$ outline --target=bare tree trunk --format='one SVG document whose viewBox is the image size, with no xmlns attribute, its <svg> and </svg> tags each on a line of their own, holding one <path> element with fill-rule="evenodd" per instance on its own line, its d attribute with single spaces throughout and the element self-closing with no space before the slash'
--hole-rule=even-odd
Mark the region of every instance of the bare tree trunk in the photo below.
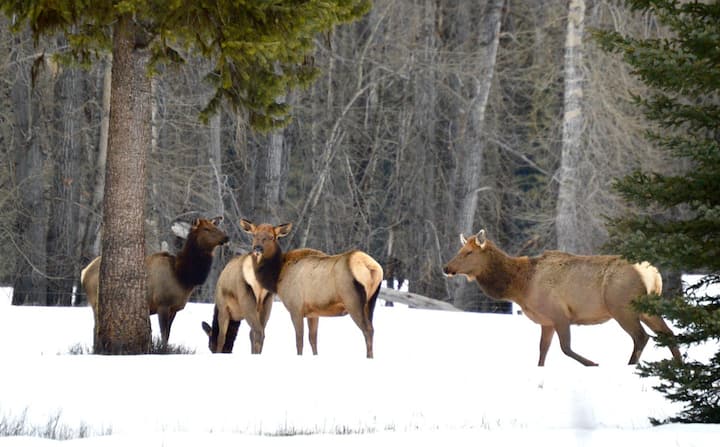
<svg viewBox="0 0 720 447">
<path fill-rule="evenodd" d="M 222 111 L 220 110 L 209 119 L 209 144 L 208 148 L 209 174 L 209 182 L 207 186 L 209 205 L 207 211 L 209 217 L 224 216 L 225 212 L 223 200 L 223 182 L 221 133 Z M 215 254 L 216 258 L 212 264 L 211 269 L 205 282 L 193 293 L 195 301 L 204 302 L 214 302 L 214 291 L 220 271 L 225 266 L 225 251 L 224 247 L 217 247 Z"/>
<path fill-rule="evenodd" d="M 112 56 L 110 53 L 104 60 L 101 119 L 97 153 L 92 170 L 95 174 L 94 185 L 91 191 L 92 196 L 90 208 L 91 212 L 87 226 L 88 230 L 86 234 L 85 251 L 83 258 L 88 261 L 99 255 L 102 235 L 102 209 L 104 193 L 110 114 L 110 102 L 112 78 Z"/>
<path fill-rule="evenodd" d="M 558 175 L 559 181 L 556 222 L 557 245 L 560 250 L 578 253 L 583 252 L 582 231 L 580 223 L 580 191 L 583 186 L 580 174 L 583 143 L 584 120 L 583 113 L 583 42 L 585 7 L 585 0 L 571 0 L 569 4 L 565 48 L 564 66 L 565 84 L 561 163 Z"/>
<path fill-rule="evenodd" d="M 148 170 L 148 191 L 149 197 L 146 222 L 146 250 L 150 253 L 168 250 L 169 242 L 162 240 L 161 232 L 161 217 L 159 207 L 163 174 L 161 169 L 155 169 L 153 170 Z M 158 153 L 160 119 L 158 103 L 158 82 L 156 78 L 150 79 L 151 97 L 151 121 L 150 123 L 151 129 L 150 158 L 155 157 Z"/>
<path fill-rule="evenodd" d="M 11 97 L 14 113 L 13 140 L 15 147 L 15 183 L 18 195 L 17 214 L 13 239 L 14 246 L 17 251 L 12 305 L 30 304 L 47 305 L 47 286 L 46 271 L 47 265 L 46 242 L 48 222 L 48 211 L 45 196 L 45 175 L 47 155 L 42 146 L 41 118 L 39 104 L 41 98 L 40 89 L 37 85 L 33 88 L 30 78 L 30 67 L 20 62 L 20 38 L 15 38 L 16 50 L 13 54 L 14 62 L 19 68 L 11 90 Z"/>
<path fill-rule="evenodd" d="M 63 71 L 55 85 L 56 110 L 54 120 L 57 128 L 58 144 L 54 145 L 51 155 L 54 173 L 52 177 L 49 227 L 47 241 L 48 264 L 47 269 L 49 277 L 47 290 L 48 304 L 68 306 L 72 304 L 72 289 L 79 275 L 78 260 L 80 243 L 78 232 L 73 231 L 80 219 L 79 212 L 81 177 L 81 162 L 85 146 L 84 131 L 89 125 L 85 120 L 84 106 L 89 92 L 86 84 L 87 72 L 76 68 L 68 68 Z"/>
<path fill-rule="evenodd" d="M 501 25 L 501 15 L 505 0 L 493 0 L 488 6 L 488 11 L 485 17 L 480 42 L 482 46 L 479 56 L 481 63 L 481 71 L 478 76 L 473 79 L 473 96 L 470 101 L 470 113 L 465 126 L 464 145 L 467 150 L 466 156 L 461 160 L 461 200 L 458 227 L 461 233 L 469 234 L 473 232 L 475 223 L 474 218 L 477 210 L 478 196 L 485 189 L 481 187 L 480 182 L 485 143 L 483 136 L 483 130 L 485 126 L 485 114 L 494 73 Z"/>
<path fill-rule="evenodd" d="M 100 288 L 95 337 L 95 352 L 103 354 L 141 354 L 150 351 L 151 335 L 148 304 L 146 299 L 145 250 L 144 224 L 145 220 L 146 168 L 147 153 L 151 140 L 150 80 L 147 71 L 149 56 L 146 42 L 139 38 L 138 31 L 130 15 L 124 15 L 114 24 L 111 108 L 103 222 L 102 252 L 103 256 L 100 268 Z"/>
<path fill-rule="evenodd" d="M 265 167 L 265 175 L 263 180 L 264 188 L 261 205 L 261 213 L 264 221 L 273 222 L 278 222 L 280 218 L 280 194 L 282 175 L 282 168 L 284 145 L 284 129 L 276 129 L 269 134 L 267 155 Z"/>
<path fill-rule="evenodd" d="M 495 69 L 496 59 L 500 33 L 502 12 L 505 0 L 491 0 L 486 7 L 485 19 L 480 30 L 478 58 L 480 72 L 472 77 L 469 101 L 469 112 L 464 118 L 464 122 L 459 125 L 460 131 L 458 149 L 459 179 L 457 195 L 460 199 L 458 214 L 456 221 L 456 233 L 470 234 L 474 232 L 475 218 L 478 206 L 478 195 L 489 188 L 480 186 L 486 140 L 483 133 L 485 126 L 485 114 Z M 454 297 L 455 306 L 463 309 L 471 307 L 473 301 L 478 296 L 475 288 L 468 294 L 465 285 L 461 283 L 457 288 Z"/>
</svg>

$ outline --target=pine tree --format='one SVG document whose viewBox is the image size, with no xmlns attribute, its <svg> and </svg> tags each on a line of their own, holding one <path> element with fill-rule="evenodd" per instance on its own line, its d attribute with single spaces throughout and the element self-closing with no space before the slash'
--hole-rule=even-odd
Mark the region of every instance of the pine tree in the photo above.
<svg viewBox="0 0 720 447">
<path fill-rule="evenodd" d="M 145 163 L 150 142 L 150 76 L 167 65 L 182 63 L 190 56 L 200 56 L 212 62 L 215 68 L 206 77 L 216 91 L 203 112 L 202 118 L 208 118 L 223 100 L 248 112 L 252 126 L 262 129 L 285 125 L 289 116 L 288 106 L 277 99 L 294 87 L 306 85 L 313 78 L 312 51 L 318 33 L 328 32 L 337 24 L 357 18 L 369 9 L 370 0 L 217 0 L 203 1 L 155 0 L 0 0 L 0 10 L 10 18 L 18 30 L 28 25 L 35 37 L 61 33 L 68 39 L 69 49 L 62 59 L 91 63 L 95 56 L 109 52 L 113 54 L 111 106 L 103 215 L 103 232 L 99 303 L 94 345 L 97 353 L 118 354 L 135 354 L 149 352 L 150 335 L 144 266 Z"/>
<path fill-rule="evenodd" d="M 657 127 L 647 133 L 649 141 L 666 150 L 674 173 L 637 172 L 616 181 L 616 189 L 627 201 L 637 204 L 645 213 L 613 220 L 610 226 L 611 246 L 631 260 L 651 260 L 663 268 L 686 272 L 701 272 L 705 275 L 700 285 L 720 284 L 720 4 L 716 1 L 629 0 L 628 4 L 636 12 L 653 15 L 670 33 L 670 38 L 635 38 L 608 31 L 597 31 L 596 37 L 605 50 L 619 52 L 653 93 L 635 99 L 641 110 Z M 683 410 L 665 422 L 720 423 L 720 350 L 706 361 L 687 361 L 680 365 L 670 360 L 640 364 L 639 372 L 643 377 L 657 376 L 661 382 L 656 388 L 672 401 L 684 403 Z M 684 296 L 668 297 L 651 296 L 640 299 L 637 304 L 641 310 L 670 318 L 681 332 L 676 338 L 681 347 L 708 341 L 714 347 L 720 339 L 720 296 L 711 296 L 695 288 L 685 290 Z M 658 338 L 659 345 L 667 345 L 671 340 Z"/>
</svg>

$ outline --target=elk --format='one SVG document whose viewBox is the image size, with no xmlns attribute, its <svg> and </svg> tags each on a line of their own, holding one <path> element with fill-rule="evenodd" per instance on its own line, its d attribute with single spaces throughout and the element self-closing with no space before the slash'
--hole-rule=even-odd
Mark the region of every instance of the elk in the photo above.
<svg viewBox="0 0 720 447">
<path fill-rule="evenodd" d="M 182 250 L 176 256 L 166 252 L 160 252 L 147 256 L 145 260 L 147 276 L 147 298 L 150 315 L 157 314 L 161 333 L 162 344 L 166 346 L 169 338 L 171 326 L 177 312 L 184 308 L 192 291 L 195 287 L 204 283 L 210 271 L 215 247 L 228 243 L 229 237 L 217 227 L 222 218 L 217 217 L 211 220 L 199 218 L 193 222 Z M 81 273 L 81 283 L 87 295 L 88 302 L 92 308 L 96 322 L 99 288 L 99 275 L 101 256 L 94 259 Z"/>
<path fill-rule="evenodd" d="M 202 327 L 209 338 L 209 347 L 211 352 L 231 353 L 240 323 L 244 318 L 248 323 L 250 327 L 251 354 L 260 354 L 263 347 L 264 333 L 271 311 L 273 300 L 272 293 L 262 287 L 256 278 L 251 257 L 248 253 L 231 259 L 222 271 L 218 279 L 215 291 L 215 302 L 212 325 L 202 321 Z"/>
<path fill-rule="evenodd" d="M 256 225 L 244 218 L 240 222 L 241 229 L 253 236 L 251 258 L 255 274 L 262 287 L 278 295 L 290 314 L 295 329 L 297 354 L 301 356 L 303 349 L 303 318 L 307 319 L 309 339 L 313 354 L 317 356 L 317 332 L 319 316 L 340 316 L 349 314 L 365 337 L 367 358 L 373 358 L 373 313 L 384 271 L 378 262 L 362 251 L 354 250 L 335 255 L 329 255 L 313 249 L 297 249 L 283 253 L 277 240 L 288 235 L 292 227 L 291 223 L 275 226 L 268 224 Z"/>
<path fill-rule="evenodd" d="M 491 298 L 509 300 L 518 304 L 528 318 L 541 326 L 540 351 L 538 366 L 543 366 L 553 335 L 557 332 L 562 352 L 586 366 L 596 366 L 597 364 L 574 352 L 571 347 L 570 324 L 599 324 L 614 318 L 633 340 L 633 349 L 628 364 L 637 363 L 649 337 L 641 325 L 641 321 L 656 333 L 674 335 L 661 317 L 636 312 L 631 305 L 633 300 L 645 294 L 662 294 L 662 280 L 658 270 L 647 262 L 632 264 L 618 256 L 597 255 L 593 256 L 580 256 L 558 251 L 548 251 L 537 257 L 511 257 L 486 238 L 485 230 L 481 230 L 467 240 L 461 235 L 462 246 L 456 256 L 445 265 L 443 271 L 447 276 L 464 275 L 470 281 L 475 280 L 483 292 Z M 675 361 L 682 361 L 677 346 L 670 346 Z"/>
</svg>

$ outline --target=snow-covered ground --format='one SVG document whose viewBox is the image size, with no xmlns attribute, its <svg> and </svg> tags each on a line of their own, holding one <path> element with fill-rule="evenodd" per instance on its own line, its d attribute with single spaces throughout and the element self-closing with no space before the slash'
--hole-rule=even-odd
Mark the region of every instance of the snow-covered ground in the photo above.
<svg viewBox="0 0 720 447">
<path fill-rule="evenodd" d="M 263 355 L 251 357 L 246 324 L 242 324 L 233 355 L 210 355 L 200 322 L 212 318 L 212 305 L 191 304 L 176 316 L 170 342 L 197 350 L 194 355 L 109 357 L 89 355 L 67 355 L 69 350 L 92 345 L 92 311 L 88 308 L 50 308 L 9 306 L 9 289 L 0 292 L 0 427 L 21 420 L 28 426 L 45 427 L 50 421 L 75 432 L 87 431 L 92 438 L 53 442 L 31 437 L 0 437 L 0 446 L 199 446 L 320 446 L 384 444 L 431 445 L 575 446 L 641 445 L 664 446 L 716 446 L 720 437 L 720 425 L 671 425 L 652 428 L 648 418 L 666 418 L 680 409 L 652 388 L 657 379 L 638 377 L 635 368 L 626 365 L 632 342 L 614 321 L 598 326 L 572 327 L 574 350 L 601 364 L 589 369 L 563 355 L 555 339 L 544 368 L 536 367 L 540 328 L 521 315 L 490 315 L 377 306 L 375 317 L 375 359 L 365 359 L 364 339 L 349 317 L 320 319 L 318 356 L 295 356 L 293 327 L 282 303 L 275 303 L 268 327 Z M 670 353 L 649 342 L 642 360 L 669 358 Z M 715 345 L 695 348 L 687 355 L 703 359 L 718 349 Z M 156 317 L 152 317 L 153 333 L 158 334 Z"/>
</svg>

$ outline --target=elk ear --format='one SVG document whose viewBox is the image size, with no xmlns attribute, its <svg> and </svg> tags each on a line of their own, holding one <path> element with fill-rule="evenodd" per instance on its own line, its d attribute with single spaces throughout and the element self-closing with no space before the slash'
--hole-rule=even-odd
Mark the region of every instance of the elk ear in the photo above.
<svg viewBox="0 0 720 447">
<path fill-rule="evenodd" d="M 206 335 L 210 336 L 212 331 L 211 327 L 207 322 L 203 321 L 201 325 L 202 325 L 202 328 L 206 334 Z"/>
<path fill-rule="evenodd" d="M 465 238 L 464 234 L 461 233 L 460 236 L 460 241 L 462 246 L 464 246 L 467 242 L 466 238 Z"/>
<path fill-rule="evenodd" d="M 475 236 L 475 244 L 481 248 L 484 248 L 486 241 L 486 233 L 484 229 L 481 229 Z"/>
<path fill-rule="evenodd" d="M 194 218 L 191 223 L 191 226 L 193 229 L 198 227 L 200 223 L 201 219 L 199 218 Z"/>
<path fill-rule="evenodd" d="M 292 223 L 287 223 L 278 226 L 274 228 L 274 231 L 277 238 L 279 238 L 287 236 L 290 232 L 292 228 Z"/>
<path fill-rule="evenodd" d="M 213 218 L 212 217 L 211 222 L 214 224 L 212 225 L 218 226 L 223 220 L 223 216 L 217 216 Z"/>
<path fill-rule="evenodd" d="M 241 219 L 239 223 L 242 230 L 248 233 L 253 233 L 255 229 L 255 225 L 251 222 L 245 219 Z"/>
</svg>

